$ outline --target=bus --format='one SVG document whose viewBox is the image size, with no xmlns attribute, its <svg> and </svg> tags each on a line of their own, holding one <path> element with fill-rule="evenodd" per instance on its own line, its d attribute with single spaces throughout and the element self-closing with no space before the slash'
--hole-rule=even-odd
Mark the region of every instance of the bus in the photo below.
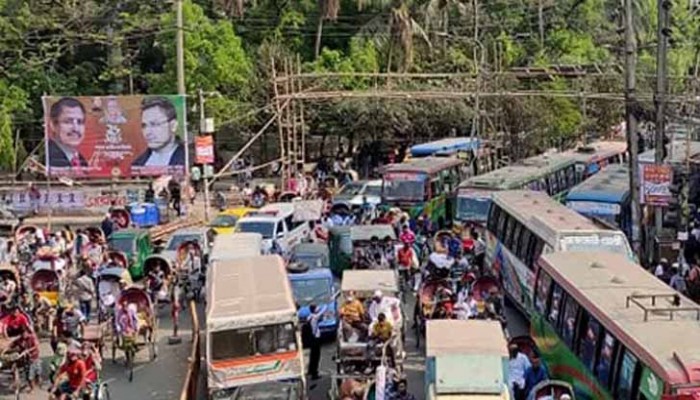
<svg viewBox="0 0 700 400">
<path fill-rule="evenodd" d="M 581 179 L 585 179 L 595 174 L 607 165 L 614 164 L 624 164 L 628 159 L 627 146 L 626 142 L 620 141 L 597 141 L 566 152 L 573 157 L 577 165 L 577 172 L 581 175 Z"/>
<path fill-rule="evenodd" d="M 422 215 L 428 218 L 442 228 L 452 217 L 452 212 L 450 204 L 453 192 L 466 173 L 466 165 L 464 160 L 451 157 L 425 157 L 398 164 L 390 164 L 382 169 L 382 205 L 395 206 L 409 213 L 412 219 Z"/>
<path fill-rule="evenodd" d="M 602 229 L 593 222 L 549 197 L 545 192 L 522 191 L 504 191 L 493 194 L 486 230 L 486 270 L 499 279 L 506 293 L 521 310 L 528 315 L 533 311 L 531 301 L 535 279 L 535 263 L 540 255 L 558 251 L 612 252 L 622 254 L 630 259 L 634 259 L 634 254 L 624 234 L 619 231 Z"/>
<path fill-rule="evenodd" d="M 694 400 L 700 397 L 700 307 L 622 255 L 602 252 L 569 252 L 546 254 L 537 263 L 537 283 L 534 297 L 535 313 L 531 319 L 531 334 L 553 379 L 568 381 L 573 385 L 577 400 L 638 400 Z"/>
<path fill-rule="evenodd" d="M 547 153 L 537 156 L 528 158 L 510 166 L 498 169 L 486 174 L 470 178 L 460 183 L 457 193 L 455 218 L 460 221 L 482 226 L 486 223 L 492 194 L 499 191 L 507 190 L 528 189 L 546 192 L 549 196 L 560 197 L 569 189 L 581 181 L 577 178 L 575 162 L 571 155 L 559 153 Z"/>
<path fill-rule="evenodd" d="M 479 138 L 461 137 L 456 137 L 454 138 L 446 138 L 431 142 L 415 145 L 410 148 L 410 154 L 412 158 L 419 158 L 433 156 L 452 156 L 461 153 L 471 153 L 475 152 L 480 148 L 481 142 Z"/>
<path fill-rule="evenodd" d="M 631 233 L 631 202 L 629 178 L 629 168 L 624 165 L 611 165 L 604 168 L 594 176 L 586 180 L 569 191 L 565 199 L 566 206 L 587 217 L 621 230 L 629 237 Z"/>
</svg>

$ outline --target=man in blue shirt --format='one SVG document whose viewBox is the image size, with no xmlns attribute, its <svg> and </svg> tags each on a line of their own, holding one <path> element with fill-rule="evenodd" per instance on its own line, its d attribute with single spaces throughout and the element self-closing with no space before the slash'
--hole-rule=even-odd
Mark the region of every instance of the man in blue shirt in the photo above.
<svg viewBox="0 0 700 400">
<path fill-rule="evenodd" d="M 541 361 L 538 355 L 534 354 L 531 358 L 531 364 L 529 368 L 525 371 L 525 390 L 526 396 L 529 395 L 530 391 L 538 384 L 549 379 L 547 370 L 541 363 Z"/>
</svg>

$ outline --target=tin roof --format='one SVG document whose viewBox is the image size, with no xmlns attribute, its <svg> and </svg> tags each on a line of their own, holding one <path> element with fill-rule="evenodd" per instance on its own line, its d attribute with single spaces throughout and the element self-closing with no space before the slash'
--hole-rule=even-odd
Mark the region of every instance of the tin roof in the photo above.
<svg viewBox="0 0 700 400">
<path fill-rule="evenodd" d="M 345 293 L 352 291 L 371 295 L 374 291 L 379 290 L 386 294 L 394 294 L 398 292 L 398 284 L 396 272 L 393 270 L 344 270 L 341 282 L 341 291 Z"/>
<path fill-rule="evenodd" d="M 398 164 L 390 164 L 384 167 L 381 174 L 398 172 L 419 173 L 432 174 L 451 167 L 460 165 L 465 163 L 465 161 L 457 158 L 449 157 L 427 157 L 423 158 L 412 159 L 406 162 Z"/>
<path fill-rule="evenodd" d="M 594 175 L 570 190 L 566 197 L 566 201 L 594 201 L 615 203 L 619 203 L 625 200 L 629 195 L 630 191 L 629 174 L 629 170 L 626 166 L 620 165 L 609 165 Z"/>
</svg>

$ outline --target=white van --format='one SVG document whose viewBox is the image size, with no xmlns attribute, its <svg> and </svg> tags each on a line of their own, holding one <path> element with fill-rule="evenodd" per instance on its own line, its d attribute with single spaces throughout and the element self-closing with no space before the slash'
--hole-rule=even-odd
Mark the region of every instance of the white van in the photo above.
<svg viewBox="0 0 700 400">
<path fill-rule="evenodd" d="M 236 232 L 241 233 L 257 233 L 262 235 L 263 240 L 262 249 L 263 253 L 269 253 L 272 249 L 274 240 L 279 245 L 283 252 L 288 253 L 293 246 L 306 240 L 310 237 L 311 230 L 308 221 L 298 221 L 294 219 L 295 211 L 295 206 L 291 203 L 272 203 L 256 211 L 251 212 L 237 222 L 236 228 Z"/>
</svg>

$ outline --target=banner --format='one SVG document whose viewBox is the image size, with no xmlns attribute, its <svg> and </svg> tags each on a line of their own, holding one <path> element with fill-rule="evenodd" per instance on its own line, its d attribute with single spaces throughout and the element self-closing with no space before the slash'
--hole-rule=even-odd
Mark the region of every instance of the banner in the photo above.
<svg viewBox="0 0 700 400">
<path fill-rule="evenodd" d="M 213 164 L 215 160 L 214 157 L 214 147 L 213 136 L 209 135 L 205 136 L 195 136 L 195 164 Z"/>
<path fill-rule="evenodd" d="M 673 197 L 670 191 L 670 187 L 673 177 L 673 173 L 671 165 L 640 164 L 641 172 L 641 204 L 657 206 L 668 206 L 669 200 Z"/>
<path fill-rule="evenodd" d="M 170 175 L 183 176 L 187 173 L 188 159 L 185 96 L 109 96 L 105 97 L 44 97 L 45 139 L 46 166 L 51 176 L 64 176 L 72 178 L 97 178 Z"/>
<path fill-rule="evenodd" d="M 26 213 L 35 208 L 40 212 L 47 212 L 50 208 L 53 212 L 78 213 L 101 213 L 106 211 L 112 206 L 123 207 L 140 199 L 141 191 L 137 189 L 119 189 L 115 195 L 106 190 L 89 188 L 73 189 L 53 189 L 49 192 L 46 188 L 42 188 L 38 190 L 39 197 L 34 201 L 28 191 L 21 191 L 0 193 L 0 201 L 13 211 L 20 213 Z"/>
</svg>

